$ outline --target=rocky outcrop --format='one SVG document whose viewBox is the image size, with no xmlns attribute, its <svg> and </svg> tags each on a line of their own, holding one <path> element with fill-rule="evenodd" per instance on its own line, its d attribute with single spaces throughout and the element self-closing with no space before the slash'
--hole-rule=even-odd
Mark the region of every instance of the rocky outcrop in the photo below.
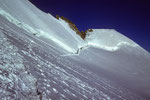
<svg viewBox="0 0 150 100">
<path fill-rule="evenodd" d="M 79 31 L 79 30 L 75 24 L 71 21 L 63 16 L 60 17 L 59 15 L 56 15 L 56 19 L 58 19 L 59 21 L 60 18 L 69 24 L 70 28 L 76 32 L 82 39 L 85 39 L 87 31 L 88 32 L 93 32 L 93 30 L 91 29 L 86 30 L 85 32 L 83 31 Z"/>
</svg>

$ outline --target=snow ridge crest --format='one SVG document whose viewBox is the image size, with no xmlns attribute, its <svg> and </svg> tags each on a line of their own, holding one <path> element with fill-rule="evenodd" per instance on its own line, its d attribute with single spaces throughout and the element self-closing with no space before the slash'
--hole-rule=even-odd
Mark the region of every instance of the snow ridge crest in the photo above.
<svg viewBox="0 0 150 100">
<path fill-rule="evenodd" d="M 93 29 L 93 32 L 88 32 L 86 36 L 85 41 L 86 41 L 88 46 L 92 46 L 96 47 L 109 51 L 115 51 L 119 49 L 121 48 L 119 47 L 126 46 L 124 45 L 135 47 L 139 47 L 139 45 L 135 43 L 135 42 L 123 35 L 116 31 L 117 30 L 111 29 Z"/>
</svg>

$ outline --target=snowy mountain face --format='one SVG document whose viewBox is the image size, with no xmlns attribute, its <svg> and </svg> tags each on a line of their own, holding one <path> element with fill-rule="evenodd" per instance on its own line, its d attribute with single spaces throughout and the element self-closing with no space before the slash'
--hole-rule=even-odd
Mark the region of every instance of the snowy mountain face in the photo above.
<svg viewBox="0 0 150 100">
<path fill-rule="evenodd" d="M 56 43 L 58 45 L 62 47 L 68 51 L 70 52 L 74 52 L 74 49 L 76 49 L 82 44 L 84 44 L 81 42 L 85 42 L 78 36 L 74 36 L 77 34 L 72 33 L 70 34 L 69 30 L 66 30 L 66 27 L 61 24 L 64 24 L 60 21 L 59 21 L 53 17 L 49 14 L 44 13 L 38 9 L 36 8 L 31 4 L 30 4 L 28 0 L 21 0 L 23 1 L 17 0 L 13 1 L 5 0 L 1 0 L 0 3 L 0 8 L 1 6 L 0 13 L 3 15 L 11 22 L 29 32 L 29 33 L 33 33 L 38 35 L 40 38 L 45 40 L 45 39 L 49 40 L 49 39 Z M 69 41 L 73 41 L 73 43 L 71 42 L 67 42 Z"/>
<path fill-rule="evenodd" d="M 68 24 L 63 20 L 58 20 L 49 14 L 43 12 L 38 9 L 27 0 L 0 0 L 0 100 L 69 100 L 103 100 L 101 99 L 110 100 L 150 100 L 150 54 L 145 50 L 133 41 L 114 30 L 107 29 L 93 29 L 93 32 L 88 32 L 85 41 L 71 29 Z"/>
</svg>

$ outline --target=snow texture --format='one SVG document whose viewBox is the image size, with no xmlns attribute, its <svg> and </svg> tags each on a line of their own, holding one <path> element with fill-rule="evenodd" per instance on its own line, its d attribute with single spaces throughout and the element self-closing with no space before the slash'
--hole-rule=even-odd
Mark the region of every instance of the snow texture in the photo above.
<svg viewBox="0 0 150 100">
<path fill-rule="evenodd" d="M 115 30 L 93 29 L 93 32 L 88 32 L 87 36 L 84 42 L 73 30 L 71 30 L 69 26 L 65 21 L 56 19 L 52 16 L 43 12 L 38 9 L 27 0 L 0 0 L 0 100 L 149 100 L 150 98 L 150 54 L 145 50 L 137 44 L 128 38 L 122 35 Z"/>
</svg>

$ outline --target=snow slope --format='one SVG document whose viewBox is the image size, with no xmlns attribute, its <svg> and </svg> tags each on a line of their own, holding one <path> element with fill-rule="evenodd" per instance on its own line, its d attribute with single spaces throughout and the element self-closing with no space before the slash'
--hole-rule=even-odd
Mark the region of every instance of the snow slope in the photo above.
<svg viewBox="0 0 150 100">
<path fill-rule="evenodd" d="M 58 20 L 51 15 L 43 12 L 38 9 L 27 0 L 21 0 L 23 1 L 17 0 L 0 0 L 0 14 L 4 16 L 10 21 L 18 26 L 23 28 L 29 32 L 35 34 L 37 34 L 40 38 L 44 38 L 43 40 L 46 38 L 50 39 L 56 43 L 58 45 L 62 47 L 68 51 L 71 52 L 75 52 L 79 46 L 83 44 L 84 41 L 78 36 L 76 34 L 68 32 L 64 26 L 60 24 L 62 22 Z M 72 41 L 73 42 L 68 42 L 68 41 Z"/>
<path fill-rule="evenodd" d="M 77 49 L 86 46 L 93 46 L 101 48 L 107 50 L 114 51 L 120 48 L 120 46 L 124 45 L 128 45 L 136 47 L 139 46 L 131 40 L 119 33 L 114 30 L 100 29 L 95 29 L 94 32 L 88 32 L 85 41 L 80 38 L 69 26 L 68 23 L 67 23 L 61 19 L 58 20 L 51 15 L 43 12 L 38 9 L 27 0 L 20 1 L 20 0 L 11 1 L 7 0 L 0 0 L 0 14 L 3 16 L 12 23 L 13 23 L 19 27 L 23 28 L 24 29 L 28 32 L 37 36 L 43 40 L 44 41 L 49 43 L 49 42 L 53 41 L 54 43 L 55 44 L 72 53 L 76 53 Z"/>
<path fill-rule="evenodd" d="M 111 51 L 115 51 L 118 50 L 121 46 L 126 45 L 134 47 L 138 47 L 138 44 L 137 44 L 131 40 L 124 36 L 118 32 L 112 29 L 93 29 L 93 32 L 88 32 L 86 37 L 85 40 L 87 43 L 89 45 L 104 49 L 105 50 Z"/>
<path fill-rule="evenodd" d="M 84 42 L 74 31 L 70 29 L 69 25 L 63 20 L 57 20 L 52 16 L 43 12 L 38 9 L 27 0 L 0 0 L 0 100 L 14 100 L 18 99 L 25 100 L 90 100 L 149 100 L 150 98 L 150 54 L 133 41 L 122 35 L 114 30 L 98 29 L 93 29 L 93 32 L 89 32 Z"/>
</svg>

